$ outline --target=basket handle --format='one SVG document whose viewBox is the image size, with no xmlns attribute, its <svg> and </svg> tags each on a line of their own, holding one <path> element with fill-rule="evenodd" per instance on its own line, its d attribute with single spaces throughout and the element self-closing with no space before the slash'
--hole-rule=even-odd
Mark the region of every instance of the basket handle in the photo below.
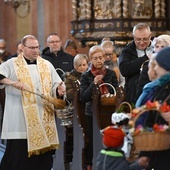
<svg viewBox="0 0 170 170">
<path fill-rule="evenodd" d="M 98 86 L 100 87 L 104 85 L 107 85 L 111 87 L 112 87 L 112 88 L 114 92 L 114 96 L 116 96 L 117 93 L 114 87 L 115 86 L 113 86 L 109 83 L 103 83 Z"/>
<path fill-rule="evenodd" d="M 57 72 L 58 70 L 62 72 L 64 75 L 65 73 L 62 69 L 58 68 L 57 68 L 56 69 Z"/>
<path fill-rule="evenodd" d="M 127 105 L 129 108 L 130 112 L 129 113 L 133 112 L 132 111 L 132 105 L 131 107 L 130 103 L 126 102 L 122 102 L 119 106 L 117 110 L 120 110 L 123 105 Z"/>
<path fill-rule="evenodd" d="M 167 102 L 168 99 L 170 99 L 170 95 L 168 95 L 165 99 L 162 104 L 166 102 Z"/>
<path fill-rule="evenodd" d="M 137 120 L 141 115 L 147 111 L 156 111 L 160 113 L 160 111 L 156 109 L 149 109 L 151 110 L 147 109 L 145 109 L 140 112 L 139 113 L 135 118 L 134 121 L 134 127 Z M 155 123 L 158 117 L 158 113 L 156 116 Z"/>
</svg>

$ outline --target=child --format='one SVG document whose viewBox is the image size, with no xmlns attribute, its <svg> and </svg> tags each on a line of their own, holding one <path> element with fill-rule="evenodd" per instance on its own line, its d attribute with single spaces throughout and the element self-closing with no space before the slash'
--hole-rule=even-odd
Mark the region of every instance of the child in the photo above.
<svg viewBox="0 0 170 170">
<path fill-rule="evenodd" d="M 124 144 L 121 149 L 124 151 L 126 158 L 129 158 L 130 156 L 131 146 L 133 142 L 133 139 L 129 131 L 129 122 L 130 116 L 126 113 L 118 113 L 116 112 L 112 114 L 111 121 L 115 128 L 116 127 L 121 128 L 125 133 Z"/>
<path fill-rule="evenodd" d="M 122 130 L 122 129 L 111 126 L 110 126 L 102 130 L 103 136 L 103 143 L 104 149 L 101 150 L 97 158 L 97 170 L 129 170 L 129 166 L 127 161 L 124 155 L 124 153 L 121 149 L 122 145 L 123 146 L 125 134 Z"/>
</svg>

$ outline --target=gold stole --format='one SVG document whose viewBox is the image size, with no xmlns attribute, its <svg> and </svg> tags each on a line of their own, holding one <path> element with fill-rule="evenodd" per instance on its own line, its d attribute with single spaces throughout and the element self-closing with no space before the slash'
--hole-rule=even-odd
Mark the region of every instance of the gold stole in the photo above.
<svg viewBox="0 0 170 170">
<path fill-rule="evenodd" d="M 39 108 L 38 107 L 36 99 L 36 95 L 29 92 L 27 92 L 23 90 L 21 93 L 23 109 L 26 123 L 27 133 L 28 156 L 29 157 L 32 155 L 38 155 L 47 151 L 59 148 L 59 144 L 58 135 L 56 127 L 54 113 L 45 105 L 48 104 L 48 105 L 51 103 L 45 103 L 48 101 L 42 101 L 42 107 L 43 113 L 40 117 L 39 111 L 40 112 Z M 52 84 L 51 76 L 49 68 L 45 61 L 39 56 L 38 55 L 37 62 L 38 75 L 40 78 L 40 82 L 42 89 L 42 94 L 45 95 L 49 96 L 51 94 Z M 16 59 L 14 63 L 15 68 L 17 77 L 19 81 L 26 83 L 29 87 L 30 90 L 34 92 L 35 89 L 29 72 L 28 66 L 23 56 L 23 54 L 20 54 Z"/>
</svg>

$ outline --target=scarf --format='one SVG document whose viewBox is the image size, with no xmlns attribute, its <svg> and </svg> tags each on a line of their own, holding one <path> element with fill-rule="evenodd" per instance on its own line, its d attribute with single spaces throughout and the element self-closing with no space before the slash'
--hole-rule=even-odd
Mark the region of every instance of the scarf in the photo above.
<svg viewBox="0 0 170 170">
<path fill-rule="evenodd" d="M 59 147 L 59 144 L 57 131 L 55 123 L 54 113 L 47 106 L 51 105 L 51 109 L 54 106 L 47 101 L 42 101 L 43 113 L 40 117 L 40 110 L 38 107 L 37 102 L 36 95 L 23 90 L 21 93 L 22 103 L 25 121 L 26 123 L 27 136 L 28 154 L 28 158 L 32 155 L 38 155 L 47 151 L 52 150 L 53 150 Z M 42 94 L 45 95 L 50 96 L 52 87 L 52 82 L 49 68 L 45 61 L 39 56 L 37 59 L 37 67 L 40 79 L 40 85 L 42 90 Z M 34 92 L 35 88 L 33 87 L 33 83 L 30 75 L 28 66 L 23 56 L 23 54 L 21 54 L 14 60 L 14 65 L 17 77 L 21 82 L 27 83 L 27 86 L 28 84 L 30 90 Z"/>
<path fill-rule="evenodd" d="M 146 84 L 143 89 L 142 94 L 141 94 L 136 102 L 135 107 L 139 107 L 145 103 L 145 101 L 146 101 L 150 98 L 149 95 L 150 97 L 153 93 L 155 88 L 159 83 L 159 82 L 160 81 L 156 80 L 151 82 Z"/>
<path fill-rule="evenodd" d="M 166 86 L 167 83 L 170 83 L 170 73 L 168 73 L 164 75 L 158 79 L 159 83 L 159 86 Z"/>
<path fill-rule="evenodd" d="M 152 82 L 148 83 L 144 86 L 142 94 L 140 96 L 137 101 L 135 106 L 138 107 L 139 107 L 144 104 L 148 99 L 149 101 L 149 99 L 152 95 L 157 86 L 166 86 L 166 84 L 170 82 L 170 73 L 168 73 L 164 75 L 158 79 Z"/>
<path fill-rule="evenodd" d="M 97 75 L 103 75 L 103 78 L 106 74 L 106 67 L 104 66 L 100 69 L 96 69 L 94 66 L 93 64 L 91 67 L 91 72 L 95 78 Z M 101 95 L 109 93 L 108 89 L 106 85 L 102 85 L 101 87 L 100 85 L 100 89 Z M 103 83 L 104 83 L 103 79 L 99 84 L 99 85 Z"/>
</svg>

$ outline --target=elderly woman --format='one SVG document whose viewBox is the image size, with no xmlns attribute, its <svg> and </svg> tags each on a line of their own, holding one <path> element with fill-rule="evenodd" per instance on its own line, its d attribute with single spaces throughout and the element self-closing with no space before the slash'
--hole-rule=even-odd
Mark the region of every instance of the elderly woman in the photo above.
<svg viewBox="0 0 170 170">
<path fill-rule="evenodd" d="M 105 52 L 105 63 L 104 63 L 106 67 L 107 68 L 115 71 L 118 81 L 118 82 L 120 86 L 124 87 L 125 81 L 124 77 L 121 75 L 118 64 L 118 59 L 116 54 L 114 50 L 114 45 L 113 41 L 107 40 L 106 40 L 102 42 L 101 45 L 104 48 Z"/>
<path fill-rule="evenodd" d="M 155 65 L 154 69 L 158 77 L 157 79 L 153 81 L 154 85 L 150 90 L 148 94 L 143 100 L 145 100 L 145 102 L 141 102 L 141 103 L 145 103 L 149 100 L 153 102 L 154 101 L 158 101 L 162 103 L 169 97 L 167 101 L 166 101 L 169 105 L 170 103 L 170 54 L 170 47 L 166 47 L 159 51 L 155 57 L 155 61 L 156 65 Z M 139 158 L 138 163 L 143 166 L 148 166 L 147 168 L 148 170 L 152 169 L 165 170 L 169 170 L 170 164 L 170 148 L 168 149 L 159 151 L 145 152 L 141 152 Z M 146 116 L 145 123 L 148 127 L 152 127 L 155 122 L 159 125 L 168 125 L 170 122 L 170 111 L 165 113 L 160 113 L 162 114 L 157 117 L 157 115 L 152 111 L 148 111 Z M 170 138 L 166 139 L 169 140 L 169 139 Z"/>
<path fill-rule="evenodd" d="M 89 126 L 87 130 L 89 141 L 87 152 L 86 162 L 87 166 L 88 164 L 87 169 L 91 170 L 90 169 L 92 168 L 93 148 L 93 123 L 92 117 L 93 113 L 91 105 L 92 99 L 92 93 L 94 88 L 96 84 L 108 83 L 114 86 L 114 87 L 118 87 L 118 83 L 117 79 L 116 74 L 113 70 L 108 69 L 104 66 L 105 58 L 105 52 L 103 48 L 99 45 L 94 45 L 96 46 L 91 47 L 89 51 L 89 56 L 91 64 L 91 65 L 88 71 L 83 74 L 82 74 L 81 78 L 80 91 L 80 99 L 81 101 L 86 103 L 86 106 L 85 113 L 87 117 L 88 122 L 88 126 Z M 111 88 L 107 89 L 109 88 L 106 86 L 102 86 L 101 90 L 101 94 L 103 94 L 109 91 L 111 93 L 113 93 Z"/>
<path fill-rule="evenodd" d="M 153 43 L 154 49 L 154 53 L 152 53 L 148 56 L 149 58 L 150 59 L 146 61 L 143 64 L 141 70 L 142 70 L 140 74 L 139 81 L 138 79 L 137 92 L 137 98 L 139 97 L 142 92 L 142 90 L 145 84 L 151 81 L 148 76 L 148 65 L 149 61 L 150 60 L 162 49 L 170 45 L 170 35 L 164 34 L 159 36 L 155 38 L 154 37 Z"/>
</svg>

